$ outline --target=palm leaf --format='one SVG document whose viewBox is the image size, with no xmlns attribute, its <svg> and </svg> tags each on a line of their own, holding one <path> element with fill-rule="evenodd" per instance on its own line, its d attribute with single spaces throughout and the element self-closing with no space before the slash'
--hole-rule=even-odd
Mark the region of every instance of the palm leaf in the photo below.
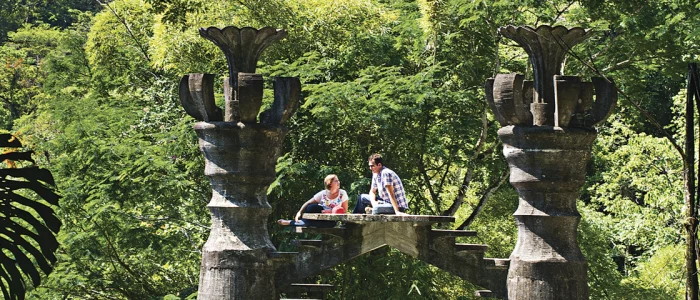
<svg viewBox="0 0 700 300">
<path fill-rule="evenodd" d="M 29 278 L 33 286 L 40 285 L 42 273 L 47 275 L 52 271 L 56 258 L 55 253 L 59 245 L 55 236 L 60 231 L 61 223 L 50 205 L 58 205 L 59 197 L 54 190 L 55 183 L 52 175 L 48 170 L 37 167 L 32 157 L 33 152 L 16 150 L 22 146 L 18 139 L 8 134 L 0 134 L 0 147 L 6 148 L 0 156 L 0 161 L 5 161 L 9 167 L 0 169 L 0 223 L 4 226 L 0 228 L 0 289 L 4 298 L 9 300 L 24 299 Z M 44 201 L 35 199 L 27 191 L 31 191 Z"/>
</svg>

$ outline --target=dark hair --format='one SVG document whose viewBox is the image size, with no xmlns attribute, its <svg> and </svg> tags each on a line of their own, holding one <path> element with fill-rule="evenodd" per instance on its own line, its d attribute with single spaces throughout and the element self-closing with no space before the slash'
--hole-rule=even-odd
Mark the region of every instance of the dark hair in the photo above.
<svg viewBox="0 0 700 300">
<path fill-rule="evenodd" d="M 369 162 L 373 162 L 375 165 L 382 164 L 383 166 L 383 162 L 382 157 L 380 154 L 376 153 L 370 156 L 368 160 Z"/>
</svg>

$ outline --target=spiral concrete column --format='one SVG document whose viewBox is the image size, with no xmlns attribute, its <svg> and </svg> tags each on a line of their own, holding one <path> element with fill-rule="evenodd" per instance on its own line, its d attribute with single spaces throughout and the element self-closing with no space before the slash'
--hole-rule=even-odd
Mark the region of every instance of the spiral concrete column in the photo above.
<svg viewBox="0 0 700 300">
<path fill-rule="evenodd" d="M 517 190 L 519 197 L 519 205 L 514 215 L 518 228 L 518 237 L 516 245 L 510 257 L 510 265 L 507 282 L 509 299 L 588 299 L 587 270 L 586 260 L 581 252 L 576 238 L 580 215 L 575 207 L 579 190 L 585 181 L 585 166 L 590 157 L 590 150 L 596 136 L 595 131 L 552 127 L 532 127 L 508 126 L 500 129 L 498 133 L 504 145 L 504 153 L 511 171 L 510 182 Z"/>
<path fill-rule="evenodd" d="M 534 81 L 525 80 L 522 74 L 499 74 L 486 82 L 487 100 L 502 128 L 497 132 L 504 146 L 503 150 L 511 172 L 510 181 L 519 194 L 519 205 L 514 215 L 518 228 L 518 240 L 511 255 L 507 279 L 508 299 L 563 299 L 564 300 L 588 299 L 587 264 L 577 242 L 577 229 L 581 217 L 576 207 L 579 190 L 585 182 L 585 167 L 591 156 L 591 148 L 597 133 L 594 127 L 605 121 L 614 108 L 617 100 L 616 88 L 610 79 L 592 77 L 590 82 L 584 82 L 581 77 L 561 75 L 564 58 L 573 46 L 588 37 L 590 32 L 581 28 L 549 27 L 508 26 L 500 29 L 502 35 L 517 42 L 528 54 L 534 70 Z"/>
<path fill-rule="evenodd" d="M 221 122 L 211 123 L 199 122 L 194 126 L 199 138 L 199 146 L 205 157 L 205 175 L 209 177 L 213 193 L 211 202 L 207 205 L 210 211 L 212 223 L 210 235 L 202 250 L 202 259 L 198 299 L 275 299 L 274 278 L 274 269 L 268 262 L 268 253 L 276 250 L 269 238 L 266 224 L 271 208 L 266 197 L 268 185 L 275 179 L 275 166 L 285 131 L 282 127 L 267 126 L 259 124 L 240 127 L 233 123 Z"/>
<path fill-rule="evenodd" d="M 208 205 L 212 222 L 210 234 L 202 250 L 202 258 L 198 296 L 200 300 L 259 299 L 276 299 L 275 272 L 270 253 L 277 251 L 270 241 L 266 223 L 272 209 L 267 200 L 267 189 L 275 179 L 275 168 L 286 131 L 284 125 L 298 107 L 301 88 L 298 78 L 275 77 L 274 82 L 274 101 L 270 109 L 261 112 L 264 82 L 262 75 L 254 73 L 257 61 L 263 50 L 273 42 L 286 37 L 286 32 L 268 27 L 262 29 L 229 27 L 221 28 L 210 27 L 200 29 L 200 35 L 214 42 L 225 54 L 229 68 L 228 77 L 224 79 L 224 109 L 219 108 L 215 103 L 213 74 L 188 74 L 181 79 L 179 92 L 181 103 L 187 114 L 200 121 L 193 126 L 198 136 L 199 147 L 205 158 L 205 175 L 209 177 L 212 189 L 212 198 Z"/>
</svg>

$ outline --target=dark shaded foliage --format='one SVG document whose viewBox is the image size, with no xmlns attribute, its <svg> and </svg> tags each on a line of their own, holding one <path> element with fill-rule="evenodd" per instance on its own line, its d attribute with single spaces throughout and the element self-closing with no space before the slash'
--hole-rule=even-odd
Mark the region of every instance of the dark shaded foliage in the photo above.
<svg viewBox="0 0 700 300">
<path fill-rule="evenodd" d="M 52 265 L 56 260 L 55 253 L 59 245 L 56 238 L 61 226 L 61 222 L 56 216 L 52 207 L 46 204 L 58 205 L 59 197 L 53 189 L 55 185 L 52 175 L 48 170 L 37 167 L 31 156 L 33 151 L 20 151 L 13 149 L 23 147 L 18 139 L 10 134 L 0 134 L 0 146 L 6 149 L 0 158 L 5 161 L 5 168 L 0 169 L 0 221 L 3 225 L 0 229 L 0 246 L 2 250 L 0 254 L 0 288 L 5 299 L 23 299 L 27 288 L 27 276 L 31 279 L 33 286 L 41 284 L 41 272 L 48 275 L 53 269 Z M 37 200 L 37 196 L 45 201 Z"/>
<path fill-rule="evenodd" d="M 99 11 L 102 7 L 99 1 L 91 0 L 16 0 L 14 1 L 0 1 L 0 42 L 5 42 L 7 39 L 7 33 L 17 30 L 26 24 L 32 24 L 43 23 L 62 28 L 66 28 L 73 24 L 77 19 L 76 11 L 86 11 L 95 12 Z"/>
</svg>

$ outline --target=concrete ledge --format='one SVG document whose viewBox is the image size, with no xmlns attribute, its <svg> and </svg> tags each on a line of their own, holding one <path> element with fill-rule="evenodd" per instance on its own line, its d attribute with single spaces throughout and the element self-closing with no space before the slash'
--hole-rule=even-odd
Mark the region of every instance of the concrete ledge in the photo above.
<svg viewBox="0 0 700 300">
<path fill-rule="evenodd" d="M 297 233 L 301 233 L 318 234 L 335 236 L 342 237 L 344 236 L 346 232 L 344 228 L 326 228 L 304 227 L 294 227 L 294 232 Z"/>
<path fill-rule="evenodd" d="M 466 230 L 449 230 L 433 229 L 430 231 L 430 235 L 434 238 L 438 238 L 459 237 L 468 237 L 477 236 L 477 232 L 476 231 Z"/>
<path fill-rule="evenodd" d="M 455 217 L 449 216 L 416 215 L 382 215 L 360 214 L 304 214 L 302 218 L 313 220 L 318 220 L 341 221 L 361 224 L 365 223 L 388 222 L 427 223 L 451 223 L 455 222 Z"/>
<path fill-rule="evenodd" d="M 321 247 L 322 243 L 322 240 L 314 240 L 302 239 L 292 240 L 292 244 L 298 247 L 304 246 L 315 247 Z"/>
<path fill-rule="evenodd" d="M 467 251 L 486 252 L 488 248 L 488 246 L 487 245 L 477 244 L 472 244 L 459 243 L 455 244 L 455 251 L 459 252 L 460 251 Z"/>
<path fill-rule="evenodd" d="M 480 297 L 489 298 L 494 297 L 494 293 L 490 290 L 479 290 L 475 291 L 475 296 Z"/>
<path fill-rule="evenodd" d="M 508 268 L 510 264 L 510 259 L 500 258 L 485 258 L 484 260 L 484 264 L 486 268 L 501 268 L 508 269 Z"/>
</svg>

